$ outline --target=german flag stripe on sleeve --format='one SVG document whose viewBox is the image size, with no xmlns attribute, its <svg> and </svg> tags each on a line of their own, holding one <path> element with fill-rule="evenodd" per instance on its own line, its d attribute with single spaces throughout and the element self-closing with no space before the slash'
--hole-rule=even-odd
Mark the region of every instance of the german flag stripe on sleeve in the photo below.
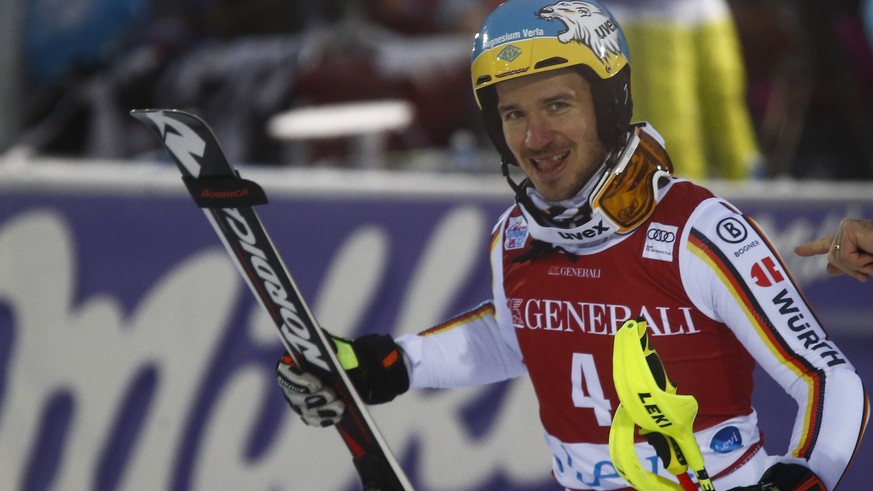
<svg viewBox="0 0 873 491">
<path fill-rule="evenodd" d="M 494 315 L 494 309 L 493 304 L 489 302 L 485 302 L 472 310 L 465 312 L 445 322 L 421 332 L 417 335 L 422 336 L 428 336 L 438 334 L 475 320 Z"/>
<path fill-rule="evenodd" d="M 797 355 L 783 336 L 774 326 L 767 312 L 752 293 L 747 283 L 742 280 L 742 276 L 725 254 L 697 229 L 691 229 L 687 249 L 694 255 L 709 265 L 745 313 L 746 317 L 762 342 L 779 361 L 794 372 L 808 387 L 805 419 L 806 423 L 797 446 L 791 453 L 798 457 L 808 458 L 816 441 L 820 429 L 824 399 L 825 381 L 816 367 L 808 360 Z M 761 240 L 769 249 L 774 257 L 779 258 L 772 245 L 761 236 Z"/>
</svg>

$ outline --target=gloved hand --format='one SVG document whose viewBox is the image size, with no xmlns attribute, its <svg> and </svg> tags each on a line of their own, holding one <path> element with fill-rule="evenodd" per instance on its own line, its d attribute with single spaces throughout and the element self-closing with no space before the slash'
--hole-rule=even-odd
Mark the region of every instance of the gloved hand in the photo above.
<svg viewBox="0 0 873 491">
<path fill-rule="evenodd" d="M 777 463 L 770 467 L 764 474 L 757 484 L 750 486 L 732 488 L 730 491 L 827 491 L 827 488 L 817 475 L 808 468 L 799 464 L 787 463 Z"/>
<path fill-rule="evenodd" d="M 389 335 L 370 334 L 352 340 L 331 336 L 336 348 L 337 357 L 363 401 L 368 404 L 379 404 L 388 402 L 409 389 L 409 378 L 401 349 Z"/>
<path fill-rule="evenodd" d="M 381 404 L 392 400 L 409 389 L 409 379 L 401 349 L 390 336 L 373 334 L 363 336 L 355 340 L 350 340 L 329 335 L 334 344 L 338 360 L 363 401 L 368 404 Z M 322 381 L 313 374 L 304 372 L 294 364 L 293 359 L 286 353 L 277 365 L 277 379 L 285 397 L 292 409 L 299 414 L 308 426 L 329 426 L 335 424 L 341 419 L 345 409 L 345 404 L 337 398 L 335 391 L 329 387 L 325 387 Z"/>
<path fill-rule="evenodd" d="M 286 400 L 294 411 L 299 415 L 308 426 L 316 426 L 325 427 L 333 425 L 340 421 L 345 410 L 345 405 L 342 401 L 337 399 L 336 393 L 331 387 L 324 387 L 322 381 L 313 374 L 304 372 L 297 366 L 289 354 L 284 354 L 277 365 L 277 379 Z"/>
</svg>

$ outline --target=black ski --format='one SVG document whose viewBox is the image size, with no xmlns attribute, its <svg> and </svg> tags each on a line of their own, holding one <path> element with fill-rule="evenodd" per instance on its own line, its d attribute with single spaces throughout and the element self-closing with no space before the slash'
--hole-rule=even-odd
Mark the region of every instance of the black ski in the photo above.
<svg viewBox="0 0 873 491">
<path fill-rule="evenodd" d="M 183 180 L 198 207 L 202 208 L 251 290 L 277 326 L 281 340 L 287 351 L 302 368 L 316 374 L 336 391 L 346 405 L 345 415 L 336 427 L 349 450 L 365 491 L 412 491 L 412 487 L 384 440 L 336 357 L 330 341 L 319 326 L 252 206 L 268 203 L 265 194 L 257 183 L 243 179 L 229 163 L 209 126 L 197 116 L 183 111 L 164 109 L 131 110 L 132 115 L 154 131 L 174 159 L 183 175 Z"/>
</svg>

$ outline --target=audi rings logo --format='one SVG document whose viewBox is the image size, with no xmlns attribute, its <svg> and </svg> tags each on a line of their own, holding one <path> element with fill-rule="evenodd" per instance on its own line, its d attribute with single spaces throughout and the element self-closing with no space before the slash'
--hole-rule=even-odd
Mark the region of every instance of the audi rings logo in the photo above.
<svg viewBox="0 0 873 491">
<path fill-rule="evenodd" d="M 672 262 L 674 253 L 674 246 L 679 230 L 677 226 L 655 222 L 651 222 L 646 231 L 646 239 L 643 248 L 642 257 L 661 261 Z"/>
<path fill-rule="evenodd" d="M 666 230 L 656 228 L 652 228 L 647 231 L 647 239 L 659 242 L 670 243 L 674 242 L 676 237 L 674 232 Z"/>
</svg>

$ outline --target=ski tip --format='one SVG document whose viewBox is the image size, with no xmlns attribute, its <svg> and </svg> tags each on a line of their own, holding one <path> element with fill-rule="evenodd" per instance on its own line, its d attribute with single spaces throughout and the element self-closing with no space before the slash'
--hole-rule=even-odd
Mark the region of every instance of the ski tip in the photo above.
<svg viewBox="0 0 873 491">
<path fill-rule="evenodd" d="M 137 109 L 130 109 L 129 114 L 139 120 L 146 120 L 155 116 L 162 117 L 168 117 L 179 120 L 192 120 L 196 121 L 201 125 L 207 126 L 205 122 L 201 117 L 194 113 L 186 110 L 171 108 L 141 108 Z"/>
<path fill-rule="evenodd" d="M 176 109 L 132 109 L 130 114 L 151 129 L 173 157 L 185 177 L 231 177 L 236 174 L 226 159 L 214 134 L 208 124 L 199 117 L 187 111 Z"/>
</svg>

